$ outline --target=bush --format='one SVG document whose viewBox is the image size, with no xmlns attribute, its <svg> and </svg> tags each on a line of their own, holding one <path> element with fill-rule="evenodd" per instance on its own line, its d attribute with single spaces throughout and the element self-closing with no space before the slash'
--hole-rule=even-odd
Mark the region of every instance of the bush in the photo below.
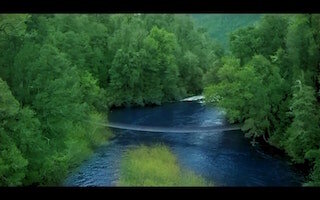
<svg viewBox="0 0 320 200">
<path fill-rule="evenodd" d="M 190 171 L 181 169 L 181 168 L 178 164 L 176 156 L 170 151 L 168 147 L 159 144 L 154 146 L 150 147 L 143 145 L 133 149 L 128 150 L 125 154 L 122 161 L 121 166 L 120 178 L 119 185 L 122 186 L 205 186 L 209 185 L 203 178 Z"/>
</svg>

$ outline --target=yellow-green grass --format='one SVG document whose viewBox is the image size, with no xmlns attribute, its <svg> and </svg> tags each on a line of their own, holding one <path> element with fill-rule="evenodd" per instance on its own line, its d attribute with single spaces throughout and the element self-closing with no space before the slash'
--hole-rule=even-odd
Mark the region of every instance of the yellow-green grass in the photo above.
<svg viewBox="0 0 320 200">
<path fill-rule="evenodd" d="M 122 160 L 121 165 L 120 180 L 118 184 L 120 186 L 206 186 L 211 185 L 204 179 L 191 171 L 182 169 L 178 164 L 176 156 L 171 152 L 169 148 L 160 144 L 152 146 L 146 146 L 142 145 L 133 149 L 129 149 L 125 154 Z"/>
</svg>

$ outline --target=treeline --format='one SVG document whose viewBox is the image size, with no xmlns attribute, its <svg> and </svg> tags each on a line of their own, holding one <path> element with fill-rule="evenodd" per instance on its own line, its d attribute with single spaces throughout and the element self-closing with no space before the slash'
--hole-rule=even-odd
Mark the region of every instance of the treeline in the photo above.
<svg viewBox="0 0 320 200">
<path fill-rule="evenodd" d="M 118 106 L 125 105 L 137 105 L 142 106 L 146 104 L 160 104 L 164 102 L 177 100 L 183 97 L 202 93 L 203 86 L 202 76 L 217 58 L 223 54 L 223 50 L 216 44 L 211 39 L 208 34 L 198 29 L 196 29 L 190 16 L 184 15 L 165 15 L 115 15 L 108 18 L 108 22 L 114 31 L 110 33 L 110 35 L 106 41 L 108 45 L 107 65 L 102 67 L 107 69 L 106 74 L 102 77 L 108 77 L 107 81 L 103 81 L 106 85 L 108 95 L 108 101 L 112 105 Z"/>
<path fill-rule="evenodd" d="M 37 185 L 57 185 L 61 182 L 68 172 L 72 168 L 88 156 L 93 148 L 103 143 L 111 134 L 104 128 L 93 123 L 105 123 L 106 102 L 105 90 L 99 87 L 98 81 L 90 71 L 90 66 L 84 63 L 85 59 L 77 56 L 77 52 L 85 51 L 90 46 L 79 49 L 79 45 L 85 45 L 75 25 L 68 28 L 67 17 L 20 15 L 1 15 L 0 22 L 0 47 L 0 148 L 0 186 Z"/>
<path fill-rule="evenodd" d="M 207 100 L 226 109 L 229 120 L 234 123 L 243 123 L 243 129 L 248 137 L 255 139 L 262 138 L 268 143 L 286 151 L 295 163 L 309 163 L 311 167 L 310 181 L 305 185 L 320 185 L 320 154 L 319 99 L 320 51 L 320 15 L 310 14 L 306 15 L 265 15 L 257 25 L 236 30 L 230 36 L 230 47 L 231 53 L 223 57 L 205 76 L 206 81 L 205 94 Z"/>
<path fill-rule="evenodd" d="M 0 186 L 35 185 L 58 185 L 64 178 L 68 172 L 88 156 L 95 147 L 105 142 L 111 135 L 106 129 L 96 124 L 106 122 L 108 109 L 113 106 L 123 106 L 155 104 L 179 99 L 186 96 L 201 93 L 203 87 L 202 76 L 218 57 L 224 52 L 211 41 L 209 36 L 203 31 L 196 29 L 190 17 L 185 15 L 74 15 L 46 15 L 9 14 L 0 16 Z"/>
</svg>

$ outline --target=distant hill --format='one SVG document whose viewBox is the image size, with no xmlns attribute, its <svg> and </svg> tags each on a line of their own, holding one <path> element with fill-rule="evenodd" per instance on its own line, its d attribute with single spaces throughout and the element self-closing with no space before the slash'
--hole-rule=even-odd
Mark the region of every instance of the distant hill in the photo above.
<svg viewBox="0 0 320 200">
<path fill-rule="evenodd" d="M 207 30 L 212 37 L 216 40 L 224 47 L 228 50 L 229 34 L 229 33 L 241 27 L 252 25 L 256 22 L 261 18 L 262 14 L 192 14 L 192 16 L 195 21 L 196 26 L 201 27 Z"/>
</svg>

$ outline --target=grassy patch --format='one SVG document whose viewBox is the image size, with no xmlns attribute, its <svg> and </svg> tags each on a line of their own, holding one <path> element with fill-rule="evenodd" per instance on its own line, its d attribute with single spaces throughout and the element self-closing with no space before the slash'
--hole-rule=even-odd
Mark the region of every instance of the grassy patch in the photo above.
<svg viewBox="0 0 320 200">
<path fill-rule="evenodd" d="M 121 172 L 120 177 L 119 186 L 207 186 L 210 184 L 201 177 L 190 171 L 181 169 L 174 154 L 170 150 L 169 148 L 163 145 L 156 145 L 151 147 L 145 146 L 141 146 L 127 151 L 124 156 L 121 165 Z"/>
</svg>

